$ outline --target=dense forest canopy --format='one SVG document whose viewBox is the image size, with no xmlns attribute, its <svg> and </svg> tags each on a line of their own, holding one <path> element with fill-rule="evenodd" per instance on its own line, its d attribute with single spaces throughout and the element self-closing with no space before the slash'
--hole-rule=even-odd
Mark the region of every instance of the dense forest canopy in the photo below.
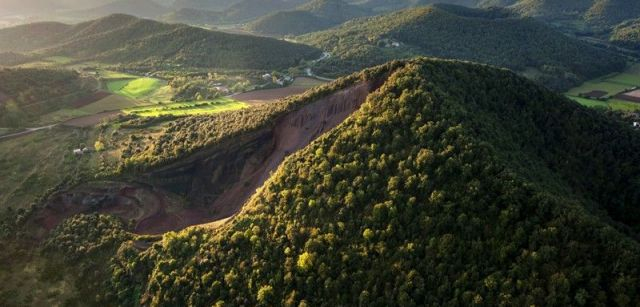
<svg viewBox="0 0 640 307">
<path fill-rule="evenodd" d="M 623 23 L 614 28 L 613 32 L 610 38 L 611 41 L 616 44 L 624 47 L 631 48 L 640 49 L 640 19 L 634 19 Z"/>
<path fill-rule="evenodd" d="M 318 73 L 332 74 L 357 70 L 392 59 L 424 55 L 474 61 L 509 68 L 522 73 L 554 89 L 565 89 L 584 80 L 622 69 L 626 65 L 623 58 L 566 36 L 533 19 L 514 17 L 508 11 L 501 9 L 475 9 L 449 5 L 436 5 L 401 11 L 380 16 L 354 20 L 329 30 L 302 36 L 301 40 L 332 53 L 332 58 L 319 64 Z"/>
<path fill-rule="evenodd" d="M 232 222 L 215 231 L 197 228 L 164 235 L 162 242 L 141 253 L 129 242 L 120 247 L 113 264 L 110 298 L 123 305 L 278 305 L 291 306 L 324 304 L 381 306 L 448 305 L 631 305 L 639 300 L 640 248 L 638 241 L 640 136 L 634 130 L 504 70 L 458 62 L 422 59 L 384 67 L 394 72 L 352 117 L 322 138 L 287 159 Z"/>
<path fill-rule="evenodd" d="M 63 55 L 82 60 L 96 60 L 111 63 L 146 63 L 144 64 L 237 69 L 279 69 L 298 65 L 303 58 L 309 60 L 320 56 L 320 51 L 311 47 L 268 38 L 231 34 L 182 25 L 172 25 L 126 15 L 112 15 L 99 19 L 74 25 L 55 23 L 33 24 L 0 30 L 0 51 L 11 52 L 30 52 L 42 55 Z"/>
<path fill-rule="evenodd" d="M 545 0 L 518 0 L 511 8 L 520 13 L 526 16 L 540 17 L 551 20 L 566 19 L 580 20 L 595 25 L 612 26 L 629 19 L 637 18 L 640 13 L 640 2 L 633 0 L 577 0 L 567 1 Z"/>
</svg>

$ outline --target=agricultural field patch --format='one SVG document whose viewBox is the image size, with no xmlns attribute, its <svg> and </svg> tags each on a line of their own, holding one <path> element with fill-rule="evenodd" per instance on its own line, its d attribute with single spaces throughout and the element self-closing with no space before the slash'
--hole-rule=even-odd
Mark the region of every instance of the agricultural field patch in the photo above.
<svg viewBox="0 0 640 307">
<path fill-rule="evenodd" d="M 246 103 L 226 97 L 222 97 L 214 100 L 207 101 L 187 102 L 180 102 L 133 108 L 122 110 L 127 114 L 134 114 L 140 116 L 146 117 L 166 115 L 174 115 L 178 116 L 195 115 L 209 114 L 242 109 L 248 107 Z"/>
<path fill-rule="evenodd" d="M 88 114 L 92 114 L 101 112 L 117 110 L 146 105 L 139 101 L 122 96 L 118 95 L 110 95 L 104 98 L 78 109 Z"/>
<path fill-rule="evenodd" d="M 103 79 L 136 79 L 140 77 L 131 74 L 114 71 L 106 70 L 98 70 L 97 72 L 99 77 Z"/>
<path fill-rule="evenodd" d="M 159 79 L 143 77 L 131 80 L 115 80 L 107 82 L 107 87 L 110 92 L 127 97 L 134 99 L 140 99 L 150 95 L 155 91 L 165 86 L 167 83 Z"/>
<path fill-rule="evenodd" d="M 318 79 L 306 77 L 297 77 L 294 81 L 291 86 L 294 87 L 310 88 L 321 85 L 326 84 L 326 81 L 323 81 Z"/>
<path fill-rule="evenodd" d="M 259 90 L 242 93 L 233 96 L 235 99 L 255 104 L 272 102 L 290 96 L 300 94 L 313 87 L 326 83 L 326 82 L 317 79 L 305 77 L 299 77 L 294 80 L 293 84 L 287 87 L 280 88 Z"/>
<path fill-rule="evenodd" d="M 636 110 L 640 110 L 640 103 L 622 99 L 620 94 L 630 91 L 635 88 L 640 86 L 640 63 L 631 67 L 625 71 L 620 73 L 612 74 L 588 81 L 577 87 L 572 89 L 565 93 L 566 96 L 583 105 L 590 107 L 594 107 L 609 108 L 613 110 L 631 111 Z M 595 96 L 603 96 L 599 100 Z M 605 91 L 607 95 L 600 95 Z"/>
</svg>

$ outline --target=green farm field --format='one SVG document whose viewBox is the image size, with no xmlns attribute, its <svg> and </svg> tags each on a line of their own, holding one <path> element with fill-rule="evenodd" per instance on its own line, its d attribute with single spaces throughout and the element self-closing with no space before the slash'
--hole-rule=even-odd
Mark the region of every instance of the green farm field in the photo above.
<svg viewBox="0 0 640 307">
<path fill-rule="evenodd" d="M 167 83 L 159 79 L 152 78 L 148 78 L 144 77 L 131 80 L 115 80 L 107 82 L 107 88 L 110 92 L 127 97 L 134 99 L 140 99 L 146 97 L 150 95 L 155 91 L 165 86 Z"/>
<path fill-rule="evenodd" d="M 128 114 L 134 114 L 145 117 L 168 115 L 184 116 L 189 115 L 195 115 L 210 114 L 247 108 L 249 104 L 226 97 L 222 97 L 214 100 L 193 102 L 181 102 L 127 109 L 123 111 Z"/>
<path fill-rule="evenodd" d="M 596 107 L 609 108 L 613 110 L 629 111 L 640 110 L 640 103 L 636 103 L 613 98 L 606 101 L 602 101 L 579 97 L 580 93 L 585 93 L 597 90 L 606 91 L 611 96 L 615 95 L 629 88 L 636 87 L 640 87 L 640 64 L 636 64 L 623 72 L 612 74 L 588 81 L 579 86 L 568 91 L 565 95 L 577 102 L 588 107 Z"/>
</svg>

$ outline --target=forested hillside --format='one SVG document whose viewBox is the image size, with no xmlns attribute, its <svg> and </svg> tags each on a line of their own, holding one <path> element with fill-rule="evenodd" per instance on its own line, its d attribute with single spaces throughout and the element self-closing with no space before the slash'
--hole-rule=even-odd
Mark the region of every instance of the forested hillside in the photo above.
<svg viewBox="0 0 640 307">
<path fill-rule="evenodd" d="M 312 47 L 266 38 L 223 33 L 182 25 L 172 25 L 126 15 L 117 14 L 75 25 L 68 25 L 57 23 L 35 24 L 0 30 L 0 51 L 29 52 L 40 55 L 63 55 L 79 60 L 96 60 L 111 63 L 140 63 L 156 65 L 180 65 L 184 66 L 247 69 L 276 69 L 295 66 L 303 59 L 313 59 L 319 57 L 320 51 Z"/>
<path fill-rule="evenodd" d="M 410 7 L 420 6 L 439 3 L 444 4 L 460 5 L 464 6 L 473 7 L 477 6 L 480 0 L 369 0 L 359 1 L 350 1 L 352 2 L 375 11 L 380 12 L 388 11 L 397 10 Z"/>
<path fill-rule="evenodd" d="M 633 0 L 577 0 L 567 1 L 545 0 L 521 0 L 512 6 L 514 10 L 526 16 L 539 17 L 552 20 L 565 19 L 571 19 L 580 21 L 584 21 L 591 24 L 605 26 L 612 26 L 629 19 L 637 18 L 640 14 L 640 2 Z"/>
<path fill-rule="evenodd" d="M 73 102 L 88 94 L 95 89 L 95 85 L 82 80 L 77 72 L 62 70 L 30 69 L 0 69 L 0 127 L 20 127 L 35 119 L 40 115 L 70 106 Z"/>
<path fill-rule="evenodd" d="M 248 26 L 251 31 L 267 34 L 276 35 L 296 35 L 323 30 L 355 18 L 373 14 L 373 13 L 358 6 L 349 4 L 342 0 L 315 0 L 292 11 L 283 11 L 268 15 L 259 19 Z"/>
<path fill-rule="evenodd" d="M 631 305 L 640 300 L 638 225 L 640 136 L 630 128 L 538 86 L 507 71 L 464 63 L 422 59 L 405 63 L 394 63 L 360 75 L 365 79 L 385 76 L 384 71 L 393 72 L 384 85 L 371 95 L 361 109 L 339 127 L 286 160 L 233 221 L 216 230 L 194 229 L 164 235 L 162 242 L 141 253 L 128 242 L 119 249 L 113 265 L 112 289 L 107 297 L 123 305 L 351 305 L 377 306 L 454 305 Z"/>
<path fill-rule="evenodd" d="M 200 9 L 186 8 L 182 8 L 164 15 L 159 18 L 163 21 L 173 23 L 182 23 L 194 25 L 212 25 L 218 23 L 223 13 L 219 12 Z"/>
<path fill-rule="evenodd" d="M 629 48 L 640 49 L 640 19 L 635 19 L 623 23 L 614 28 L 613 32 L 610 38 L 612 42 L 618 45 Z"/>
<path fill-rule="evenodd" d="M 257 18 L 277 11 L 290 10 L 308 1 L 306 0 L 241 0 L 234 4 L 224 11 L 224 16 L 221 21 L 224 23 L 237 23 L 250 21 Z"/>
<path fill-rule="evenodd" d="M 321 49 L 332 52 L 333 58 L 319 63 L 317 72 L 331 75 L 360 69 L 396 58 L 404 58 L 420 55 L 469 60 L 513 69 L 554 89 L 565 89 L 584 80 L 622 69 L 625 64 L 624 59 L 566 36 L 533 19 L 512 17 L 508 11 L 501 9 L 482 10 L 448 5 L 435 5 L 400 11 L 385 15 L 355 20 L 329 30 L 302 36 L 301 40 Z"/>
</svg>

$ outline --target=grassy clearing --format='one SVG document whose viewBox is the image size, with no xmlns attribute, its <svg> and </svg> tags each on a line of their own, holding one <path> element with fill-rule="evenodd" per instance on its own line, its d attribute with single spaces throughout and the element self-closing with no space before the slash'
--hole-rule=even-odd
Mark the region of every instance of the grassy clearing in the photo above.
<svg viewBox="0 0 640 307">
<path fill-rule="evenodd" d="M 105 70 L 98 70 L 98 74 L 101 78 L 106 79 L 135 79 L 140 77 L 133 75 L 125 73 L 113 71 Z"/>
<path fill-rule="evenodd" d="M 71 149 L 79 147 L 81 143 L 88 144 L 95 142 L 93 133 L 88 130 L 64 128 L 55 128 L 51 130 L 40 131 L 18 138 L 0 141 L 0 208 L 10 207 L 15 208 L 24 208 L 28 206 L 37 198 L 50 188 L 54 187 L 64 180 L 91 169 L 99 163 L 96 155 L 89 156 L 75 157 Z"/>
<path fill-rule="evenodd" d="M 178 116 L 210 114 L 241 109 L 248 107 L 248 104 L 226 97 L 224 97 L 209 101 L 189 102 L 182 102 L 135 108 L 124 110 L 125 113 L 130 114 L 135 114 L 141 116 L 147 117 L 165 115 L 174 115 Z"/>
<path fill-rule="evenodd" d="M 130 98 L 135 99 L 140 99 L 150 95 L 155 91 L 165 86 L 165 82 L 159 79 L 144 77 L 146 78 L 139 78 L 131 80 L 115 80 L 107 82 L 107 87 L 110 92 Z"/>
<path fill-rule="evenodd" d="M 74 59 L 69 57 L 61 56 L 51 56 L 53 57 L 48 57 L 44 59 L 47 61 L 52 62 L 56 64 L 65 65 L 71 63 Z"/>
<path fill-rule="evenodd" d="M 321 85 L 325 84 L 327 82 L 316 79 L 305 77 L 297 77 L 291 86 L 296 87 L 310 88 Z"/>
<path fill-rule="evenodd" d="M 93 114 L 108 111 L 118 110 L 123 109 L 135 107 L 144 105 L 144 103 L 125 97 L 117 95 L 110 95 L 100 100 L 82 107 L 77 110 L 90 114 Z"/>
<path fill-rule="evenodd" d="M 0 128 L 0 136 L 6 135 L 17 132 L 21 131 L 19 129 L 11 128 Z"/>
<path fill-rule="evenodd" d="M 62 109 L 51 113 L 46 114 L 40 117 L 38 124 L 43 125 L 51 124 L 63 122 L 70 119 L 83 116 L 91 115 L 91 113 L 86 112 L 79 109 Z"/>
<path fill-rule="evenodd" d="M 636 103 L 617 99 L 610 99 L 606 101 L 593 100 L 579 97 L 579 94 L 597 90 L 605 91 L 611 96 L 618 94 L 628 88 L 636 86 L 640 86 L 640 65 L 634 65 L 624 72 L 609 75 L 588 81 L 577 87 L 570 90 L 565 95 L 583 105 L 590 107 L 598 107 L 609 108 L 614 110 L 631 111 L 640 109 L 640 103 Z"/>
</svg>

